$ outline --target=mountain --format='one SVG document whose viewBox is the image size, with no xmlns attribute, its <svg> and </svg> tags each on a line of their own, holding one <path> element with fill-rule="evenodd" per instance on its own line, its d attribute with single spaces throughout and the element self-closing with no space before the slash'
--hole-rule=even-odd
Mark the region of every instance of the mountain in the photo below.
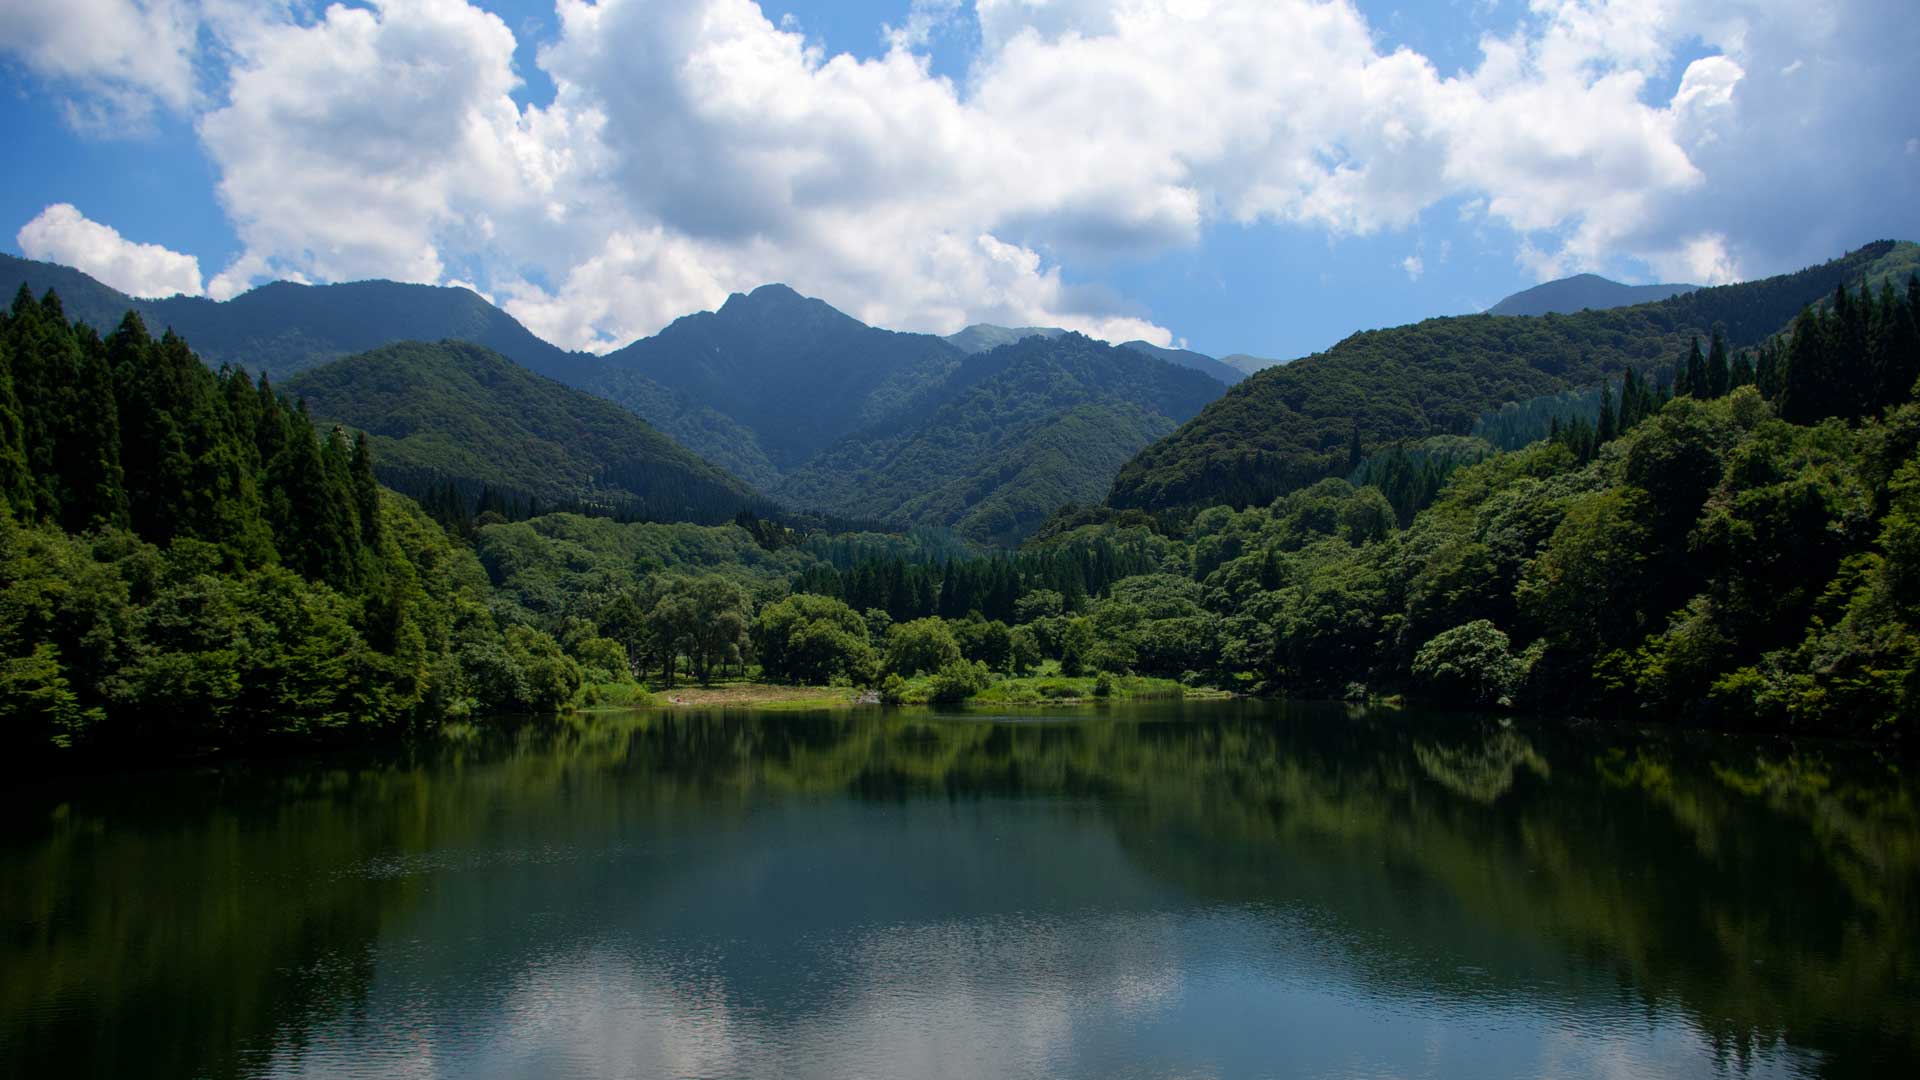
<svg viewBox="0 0 1920 1080">
<path fill-rule="evenodd" d="M 1220 362 L 1229 366 L 1244 375 L 1251 375 L 1259 371 L 1285 363 L 1285 361 L 1253 356 L 1246 354 L 1233 354 L 1220 358 Z"/>
<path fill-rule="evenodd" d="M 817 299 L 805 298 L 784 285 L 767 285 L 749 294 L 733 294 L 719 310 L 682 317 L 654 336 L 607 355 L 581 378 L 578 385 L 628 407 L 680 435 L 680 428 L 658 418 L 668 411 L 706 410 L 733 428 L 724 437 L 747 440 L 734 452 L 751 460 L 758 478 L 795 468 L 836 440 L 916 406 L 956 368 L 965 354 L 939 337 L 873 329 Z M 705 434 L 695 432 L 680 436 L 692 449 L 703 453 L 724 429 L 717 425 Z"/>
<path fill-rule="evenodd" d="M 1122 343 L 1117 347 L 1145 354 L 1175 365 L 1199 371 L 1228 386 L 1236 384 L 1245 378 L 1245 373 L 1212 357 L 1191 350 L 1163 348 L 1139 339 Z"/>
<path fill-rule="evenodd" d="M 1035 337 L 966 358 L 935 399 L 884 424 L 847 437 L 788 478 L 773 494 L 791 504 L 905 527 L 919 525 L 951 526 L 970 539 L 999 544 L 1019 540 L 1066 501 L 1095 502 L 1104 494 L 1114 470 L 1153 439 L 1168 432 L 1218 396 L 1221 385 L 1211 377 L 1140 353 L 1069 334 L 1056 338 Z"/>
<path fill-rule="evenodd" d="M 659 520 L 719 523 L 765 503 L 741 481 L 699 458 L 623 408 L 528 371 L 491 349 L 463 342 L 403 342 L 313 368 L 286 381 L 280 389 L 302 400 L 316 418 L 362 430 L 370 435 L 382 482 L 404 493 L 419 496 L 431 485 L 451 481 L 470 495 L 486 485 L 521 498 L 533 497 L 550 506 L 577 503 L 601 506 L 616 513 Z"/>
<path fill-rule="evenodd" d="M 1036 336 L 1049 339 L 1058 338 L 1070 332 L 1060 328 L 1033 327 L 1011 328 L 987 324 L 974 324 L 944 339 L 967 354 L 981 353 Z M 1246 373 L 1210 356 L 1188 350 L 1169 349 L 1141 340 L 1119 343 L 1118 347 L 1144 353 L 1170 363 L 1204 372 L 1226 385 L 1232 385 L 1244 378 Z"/>
<path fill-rule="evenodd" d="M 70 315 L 106 334 L 128 310 L 136 310 L 156 333 L 169 328 L 187 339 L 210 366 L 230 364 L 279 377 L 400 340 L 464 340 L 490 348 L 532 371 L 559 377 L 584 359 L 541 340 L 510 316 L 468 289 L 371 281 L 319 286 L 276 281 L 223 302 L 180 296 L 157 300 L 139 300 L 107 287 L 82 272 L 67 267 L 0 255 L 0 284 L 11 294 L 24 284 L 37 294 L 55 288 Z"/>
<path fill-rule="evenodd" d="M 1003 345 L 1014 344 L 1032 336 L 1054 338 L 1067 334 L 1066 330 L 1055 327 L 1031 327 L 1011 328 L 982 323 L 970 325 L 961 331 L 946 337 L 946 341 L 967 354 L 986 352 Z"/>
<path fill-rule="evenodd" d="M 1149 447 L 1119 471 L 1107 501 L 1116 508 L 1154 509 L 1215 504 L 1259 504 L 1350 468 L 1356 429 L 1362 453 L 1405 439 L 1468 431 L 1480 412 L 1587 384 L 1632 366 L 1644 372 L 1668 368 L 1685 354 L 1690 339 L 1722 326 L 1733 348 L 1752 347 L 1786 326 L 1802 310 L 1897 254 L 1900 246 L 1885 240 L 1808 270 L 1738 285 L 1706 288 L 1636 307 L 1531 318 L 1485 315 L 1435 319 L 1409 326 L 1355 334 L 1324 353 L 1259 372 L 1226 393 L 1172 435 Z"/>
<path fill-rule="evenodd" d="M 1570 314 L 1585 310 L 1603 310 L 1655 302 L 1697 290 L 1700 286 L 1684 284 L 1657 284 L 1630 286 L 1591 274 L 1581 274 L 1542 284 L 1507 297 L 1488 310 L 1487 314 L 1509 316 L 1537 316 L 1549 314 Z"/>
</svg>

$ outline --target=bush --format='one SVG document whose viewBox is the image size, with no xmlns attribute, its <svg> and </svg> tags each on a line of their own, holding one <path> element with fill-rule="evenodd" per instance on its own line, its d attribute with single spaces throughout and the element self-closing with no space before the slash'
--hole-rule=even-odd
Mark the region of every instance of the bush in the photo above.
<svg viewBox="0 0 1920 1080">
<path fill-rule="evenodd" d="M 820 685 L 838 677 L 859 681 L 870 677 L 874 653 L 867 639 L 867 624 L 864 618 L 838 599 L 808 594 L 794 594 L 763 610 L 755 626 L 754 637 L 768 678 Z"/>
<path fill-rule="evenodd" d="M 878 698 L 881 704 L 891 706 L 898 706 L 904 702 L 908 685 L 906 681 L 897 674 L 888 674 L 878 690 Z"/>
<path fill-rule="evenodd" d="M 1106 698 L 1112 696 L 1114 685 L 1109 674 L 1102 672 L 1095 680 L 1092 692 L 1096 698 Z"/>
<path fill-rule="evenodd" d="M 941 667 L 931 680 L 929 699 L 932 703 L 947 704 L 960 702 L 972 697 L 984 690 L 991 684 L 991 675 L 984 663 L 954 660 Z"/>
<path fill-rule="evenodd" d="M 888 672 L 908 677 L 924 672 L 934 672 L 962 659 L 960 647 L 952 631 L 944 620 L 936 617 L 927 617 L 895 625 L 888 632 L 885 667 Z"/>
<path fill-rule="evenodd" d="M 1513 656 L 1507 634 L 1483 618 L 1440 633 L 1420 649 L 1411 668 L 1414 676 L 1435 700 L 1454 704 L 1483 707 L 1495 705 L 1508 706 L 1531 665 L 1526 658 Z"/>
</svg>

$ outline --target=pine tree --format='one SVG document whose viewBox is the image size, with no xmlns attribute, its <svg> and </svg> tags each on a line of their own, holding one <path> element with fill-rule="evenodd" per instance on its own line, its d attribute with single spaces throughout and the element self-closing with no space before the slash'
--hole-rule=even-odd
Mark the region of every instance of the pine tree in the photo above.
<svg viewBox="0 0 1920 1080">
<path fill-rule="evenodd" d="M 1705 361 L 1700 348 L 1700 344 L 1696 335 L 1692 340 L 1689 354 L 1682 370 L 1678 373 L 1674 392 L 1676 396 L 1688 395 L 1698 398 L 1705 397 L 1707 382 L 1705 372 Z"/>
<path fill-rule="evenodd" d="M 1777 401 L 1784 395 L 1786 378 L 1784 349 L 1779 339 L 1775 338 L 1763 343 L 1755 363 L 1755 384 L 1764 398 L 1770 401 Z"/>
<path fill-rule="evenodd" d="M 1730 387 L 1735 388 L 1754 385 L 1756 381 L 1756 373 L 1753 355 L 1749 352 L 1743 352 L 1735 356 L 1731 372 Z"/>
<path fill-rule="evenodd" d="M 362 543 L 369 549 L 377 551 L 381 543 L 381 529 L 379 507 L 379 485 L 374 472 L 372 453 L 365 432 L 355 434 L 349 465 L 350 481 L 360 523 Z"/>
<path fill-rule="evenodd" d="M 32 517 L 34 503 L 33 480 L 28 464 L 24 438 L 25 429 L 14 387 L 11 336 L 6 325 L 12 318 L 11 314 L 0 313 L 0 511 L 22 518 Z"/>
<path fill-rule="evenodd" d="M 1705 371 L 1706 386 L 1704 396 L 1715 399 L 1726 396 L 1731 387 L 1731 370 L 1726 342 L 1722 330 L 1716 326 L 1712 334 L 1710 352 Z"/>
<path fill-rule="evenodd" d="M 1795 423 L 1811 424 L 1835 413 L 1832 374 L 1827 368 L 1828 353 L 1824 320 L 1813 308 L 1806 308 L 1796 320 L 1784 360 L 1785 369 L 1781 399 L 1781 416 Z"/>
<path fill-rule="evenodd" d="M 1603 383 L 1602 388 L 1600 409 L 1597 424 L 1596 439 L 1598 444 L 1604 444 L 1613 440 L 1619 434 L 1612 391 L 1611 383 Z"/>
<path fill-rule="evenodd" d="M 1623 376 L 1619 421 L 1619 428 L 1622 433 L 1638 424 L 1645 415 L 1644 393 L 1640 379 L 1635 370 L 1629 365 Z"/>
<path fill-rule="evenodd" d="M 1875 411 L 1905 402 L 1912 396 L 1916 380 L 1920 378 L 1920 332 L 1916 332 L 1915 310 L 1889 284 L 1884 285 L 1874 313 L 1869 338 L 1870 365 L 1873 370 L 1873 407 Z"/>
<path fill-rule="evenodd" d="M 67 531 L 77 533 L 100 527 L 126 525 L 127 503 L 121 459 L 121 443 L 114 381 L 103 342 L 88 328 L 81 327 L 71 357 L 75 365 L 65 381 L 56 454 L 60 469 L 61 524 Z"/>
</svg>

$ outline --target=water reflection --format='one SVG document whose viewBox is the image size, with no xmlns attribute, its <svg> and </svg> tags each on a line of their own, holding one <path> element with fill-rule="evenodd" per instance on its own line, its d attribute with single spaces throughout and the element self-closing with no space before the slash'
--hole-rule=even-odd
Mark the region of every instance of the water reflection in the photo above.
<svg viewBox="0 0 1920 1080">
<path fill-rule="evenodd" d="M 1866 1075 L 1904 1072 L 1920 1060 L 1915 934 L 1920 832 L 1911 785 L 1882 760 L 1838 750 L 1255 703 L 1122 708 L 1083 718 L 948 718 L 919 713 L 618 715 L 504 729 L 476 728 L 380 755 L 89 784 L 16 801 L 0 860 L 0 1075 L 728 1076 Z"/>
</svg>

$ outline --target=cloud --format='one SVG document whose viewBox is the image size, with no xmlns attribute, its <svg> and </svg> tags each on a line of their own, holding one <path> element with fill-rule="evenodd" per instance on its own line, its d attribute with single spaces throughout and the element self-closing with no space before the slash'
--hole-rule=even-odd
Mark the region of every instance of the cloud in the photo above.
<svg viewBox="0 0 1920 1080">
<path fill-rule="evenodd" d="M 198 297 L 203 291 L 198 259 L 154 244 L 142 244 L 126 240 L 112 227 L 89 220 L 73 205 L 62 203 L 49 206 L 19 230 L 15 240 L 27 257 L 69 265 L 82 270 L 107 285 L 130 295 L 147 299 L 181 294 Z"/>
<path fill-rule="evenodd" d="M 1418 253 L 1407 255 L 1401 262 L 1400 265 L 1407 275 L 1410 281 L 1418 281 L 1424 272 L 1424 262 Z"/>
<path fill-rule="evenodd" d="M 1457 203 L 1470 226 L 1512 236 L 1516 259 L 1544 277 L 1581 269 L 1715 281 L 1803 265 L 1916 220 L 1917 211 L 1856 198 L 1858 190 L 1907 190 L 1919 183 L 1906 108 L 1917 80 L 1901 37 L 1877 29 L 1905 22 L 1896 0 L 1783 6 L 1760 0 L 1535 0 L 1518 25 L 1482 39 L 1478 64 L 1448 76 L 1412 50 L 1383 50 L 1364 16 L 1343 0 L 975 0 L 980 46 L 963 80 L 937 77 L 920 49 L 966 8 L 949 0 L 917 0 L 878 58 L 830 55 L 750 0 L 556 0 L 557 32 L 537 53 L 557 92 L 548 106 L 517 106 L 514 32 L 468 0 L 376 0 L 305 17 L 225 0 L 196 9 L 230 66 L 217 101 L 203 103 L 173 60 L 137 77 L 116 49 L 40 69 L 103 88 L 132 87 L 191 109 L 245 251 L 208 288 L 224 297 L 263 277 L 474 282 L 541 334 L 568 346 L 609 349 L 753 285 L 782 280 L 876 324 L 946 332 L 972 321 L 1064 325 L 1103 335 L 1173 340 L 1138 302 L 1080 283 L 1114 263 L 1197 246 L 1220 224 L 1289 223 L 1344 237 L 1411 228 L 1434 206 Z M 0 40 L 27 56 L 93 55 L 52 43 L 43 19 Z M 123 27 L 187 2 L 83 0 Z"/>
<path fill-rule="evenodd" d="M 33 71 L 72 91 L 63 104 L 69 122 L 86 131 L 109 135 L 142 131 L 156 105 L 185 111 L 194 96 L 193 58 L 199 23 L 198 9 L 186 0 L 64 0 L 60 4 L 41 0 L 0 0 L 0 50 L 17 54 Z"/>
</svg>

